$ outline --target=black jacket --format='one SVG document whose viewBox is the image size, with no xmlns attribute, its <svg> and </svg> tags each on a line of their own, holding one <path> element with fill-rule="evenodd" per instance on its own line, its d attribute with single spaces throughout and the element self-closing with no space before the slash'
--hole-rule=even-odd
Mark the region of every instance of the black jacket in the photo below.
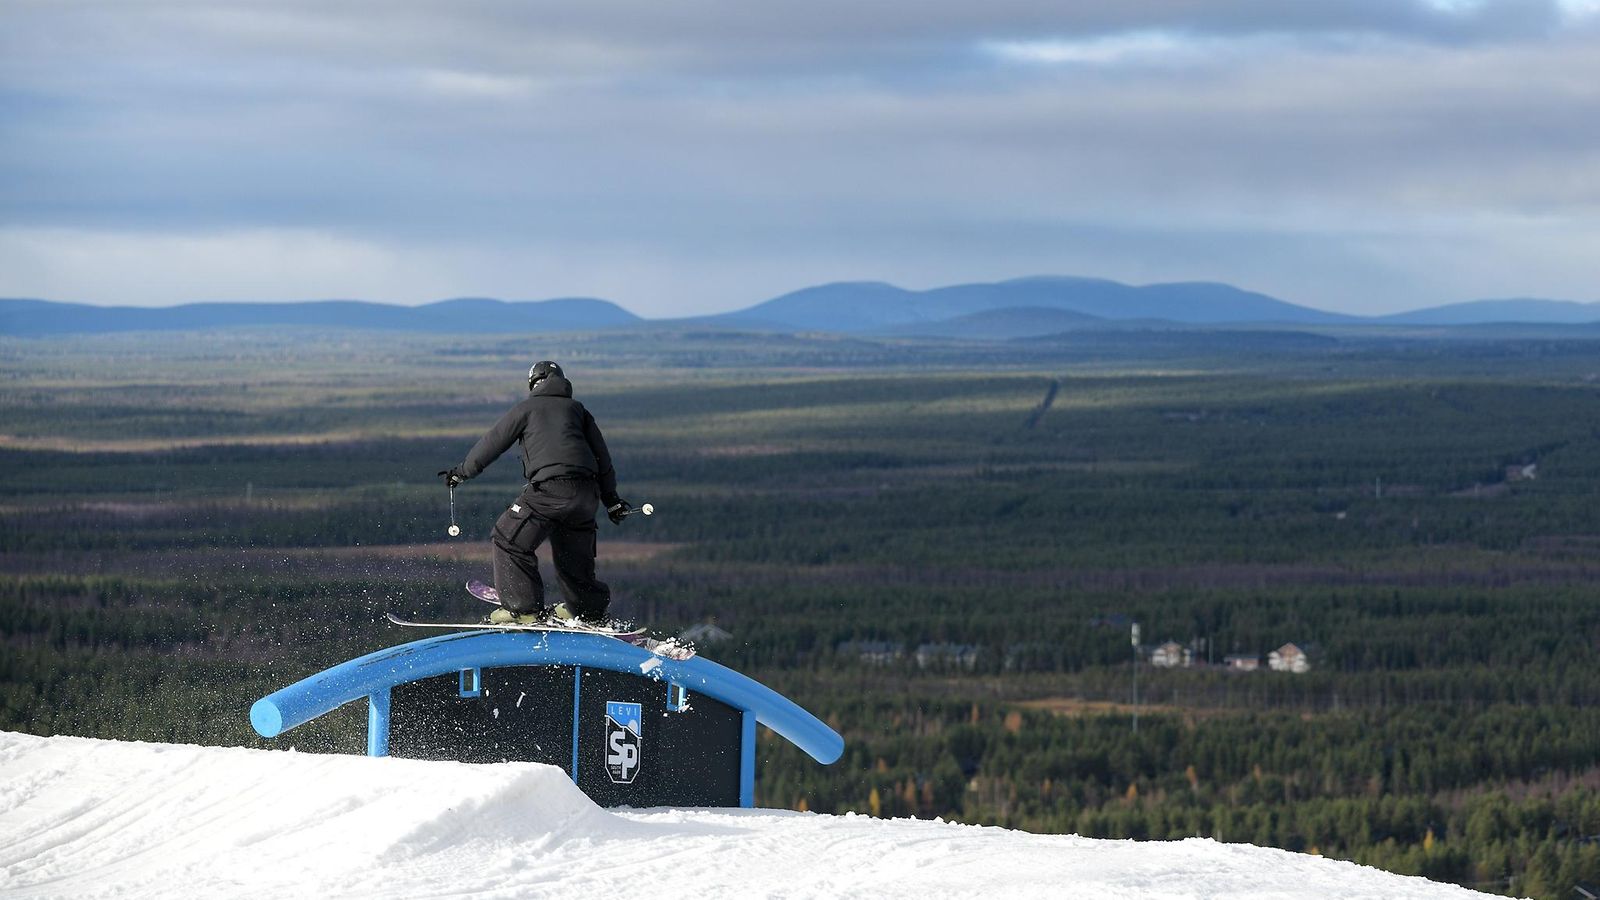
<svg viewBox="0 0 1600 900">
<path fill-rule="evenodd" d="M 525 478 L 531 483 L 584 474 L 596 480 L 602 501 L 609 507 L 617 502 L 616 479 L 608 449 L 595 420 L 582 404 L 571 398 L 571 383 L 562 376 L 550 376 L 537 383 L 527 398 L 509 410 L 471 449 L 459 469 L 460 477 L 469 479 L 479 474 L 514 443 L 520 440 Z"/>
</svg>

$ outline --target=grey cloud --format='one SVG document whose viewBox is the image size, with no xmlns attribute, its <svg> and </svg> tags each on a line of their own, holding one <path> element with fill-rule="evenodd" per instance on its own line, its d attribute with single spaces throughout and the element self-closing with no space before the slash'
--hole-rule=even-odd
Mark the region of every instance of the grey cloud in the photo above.
<svg viewBox="0 0 1600 900">
<path fill-rule="evenodd" d="M 530 278 L 558 293 L 607 293 L 656 313 L 676 304 L 739 303 L 818 279 L 885 276 L 911 284 L 1067 270 L 1134 279 L 1217 277 L 1332 306 L 1339 295 L 1413 294 L 1463 287 L 1426 267 L 1461 264 L 1450 248 L 1471 245 L 1478 259 L 1543 268 L 1559 286 L 1595 273 L 1559 235 L 1599 231 L 1600 57 L 1594 32 L 1565 26 L 1552 2 L 1489 2 L 1459 13 L 1407 2 L 1218 2 L 819 4 L 390 3 L 26 3 L 13 5 L 0 38 L 0 223 L 49 239 L 39 228 L 178 235 L 266 229 L 341 236 L 344 257 L 317 270 L 342 284 L 392 286 L 352 274 L 397 259 L 419 260 L 405 281 L 438 286 L 480 273 L 493 284 L 462 284 L 461 290 L 536 297 Z M 1220 49 L 1196 67 L 1004 67 L 974 51 L 984 40 L 1081 38 L 1153 29 L 1218 36 Z M 240 242 L 233 251 L 253 273 L 301 242 Z M 1318 272 L 1317 295 L 1296 289 L 1296 276 Z M 1247 35 L 1279 36 L 1255 53 Z"/>
<path fill-rule="evenodd" d="M 812 0 L 806 3 L 751 3 L 740 0 L 628 0 L 588 3 L 493 0 L 449 4 L 430 0 L 225 0 L 199 4 L 154 0 L 109 2 L 18 2 L 8 16 L 9 50 L 27 59 L 35 48 L 56 57 L 87 54 L 204 54 L 216 60 L 283 57 L 345 67 L 411 65 L 568 77 L 769 72 L 796 75 L 883 71 L 920 63 L 943 65 L 977 41 L 1025 38 L 1075 39 L 1134 31 L 1164 30 L 1203 35 L 1373 36 L 1443 44 L 1512 41 L 1555 34 L 1565 21 L 1557 0 L 1482 0 L 1449 7 L 1427 0 L 1340 0 L 1336 2 L 1285 2 L 1281 0 L 1119 0 L 1112 2 L 897 0 Z"/>
<path fill-rule="evenodd" d="M 834 0 L 756 5 L 738 0 L 695 0 L 666 4 L 648 0 L 579 4 L 560 2 L 494 2 L 450 5 L 403 0 L 375 5 L 308 3 L 270 5 L 280 15 L 291 9 L 315 21 L 342 21 L 341 34 L 374 32 L 383 39 L 415 34 L 427 22 L 430 45 L 448 46 L 455 37 L 469 36 L 474 50 L 491 31 L 522 42 L 599 46 L 616 45 L 691 47 L 710 56 L 731 58 L 781 50 L 788 54 L 826 58 L 832 47 L 868 44 L 887 51 L 904 42 L 962 42 L 978 37 L 1022 34 L 1070 37 L 1156 29 L 1225 34 L 1280 33 L 1373 33 L 1447 42 L 1502 39 L 1550 33 L 1564 21 L 1556 0 L 1489 0 L 1451 4 L 1414 0 L 1340 0 L 1336 2 L 1285 2 L 1281 0 L 1118 0 L 1114 2 L 1050 2 L 1046 0 L 991 0 L 987 3 Z"/>
</svg>

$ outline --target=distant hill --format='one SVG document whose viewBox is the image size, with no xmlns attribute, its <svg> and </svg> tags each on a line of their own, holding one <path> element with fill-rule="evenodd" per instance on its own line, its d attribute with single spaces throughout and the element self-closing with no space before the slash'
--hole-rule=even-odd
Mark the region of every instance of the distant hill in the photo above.
<svg viewBox="0 0 1600 900">
<path fill-rule="evenodd" d="M 51 334 L 194 330 L 271 326 L 309 326 L 339 329 L 367 329 L 461 333 L 508 333 L 593 330 L 629 325 L 640 321 L 637 316 L 608 301 L 584 298 L 513 302 L 481 298 L 461 298 L 413 307 L 345 300 L 274 303 L 200 303 L 158 308 L 105 307 L 34 300 L 0 299 L 0 334 L 31 336 Z"/>
<path fill-rule="evenodd" d="M 448 333 L 518 333 L 626 328 L 836 332 L 848 334 L 1013 339 L 1086 329 L 1154 325 L 1166 326 L 1321 325 L 1475 326 L 1514 324 L 1567 326 L 1600 322 L 1600 304 L 1538 299 L 1485 300 L 1453 304 L 1379 317 L 1350 316 L 1313 309 L 1221 283 L 1185 282 L 1134 286 L 1104 279 L 1042 276 L 989 283 L 973 283 L 916 291 L 881 282 L 836 282 L 798 290 L 734 312 L 673 319 L 645 320 L 605 299 L 577 298 L 511 302 L 486 298 L 457 298 L 414 307 L 354 300 L 196 303 L 170 307 L 106 307 L 38 300 L 0 299 L 0 334 L 27 336 L 58 334 L 221 329 L 285 326 Z"/>
<path fill-rule="evenodd" d="M 1379 321 L 1400 324 L 1437 325 L 1457 325 L 1503 323 L 1555 324 L 1586 324 L 1600 322 L 1600 303 L 1583 303 L 1571 301 L 1526 298 L 1473 301 L 1446 305 L 1381 317 Z"/>
<path fill-rule="evenodd" d="M 874 331 L 919 323 L 942 322 L 983 312 L 1007 309 L 1044 309 L 1063 310 L 1110 320 L 1144 319 L 1193 324 L 1256 323 L 1327 324 L 1354 322 L 1355 318 L 1307 308 L 1223 284 L 1201 282 L 1161 284 L 1138 287 L 1101 279 L 1048 276 L 911 291 L 880 282 L 842 282 L 803 289 L 715 319 L 730 323 L 747 322 L 755 326 L 775 325 L 795 330 Z"/>
<path fill-rule="evenodd" d="M 998 340 L 1032 337 L 1088 328 L 1103 327 L 1109 323 L 1103 318 L 1069 310 L 1037 307 L 1010 307 L 968 314 L 938 321 L 891 325 L 877 329 L 874 333 L 888 335 Z"/>
</svg>

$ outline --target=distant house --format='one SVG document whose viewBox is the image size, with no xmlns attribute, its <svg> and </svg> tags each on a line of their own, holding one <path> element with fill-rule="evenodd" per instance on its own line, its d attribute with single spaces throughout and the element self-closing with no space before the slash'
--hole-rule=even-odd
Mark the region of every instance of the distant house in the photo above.
<svg viewBox="0 0 1600 900">
<path fill-rule="evenodd" d="M 926 643 L 919 646 L 915 653 L 915 659 L 919 668 L 956 668 L 971 670 L 976 666 L 980 653 L 980 648 L 974 645 L 945 643 Z"/>
<path fill-rule="evenodd" d="M 1153 666 L 1169 668 L 1184 666 L 1189 666 L 1192 662 L 1192 652 L 1181 644 L 1174 641 L 1168 641 L 1157 647 L 1150 655 L 1150 661 Z"/>
<path fill-rule="evenodd" d="M 681 640 L 699 644 L 711 644 L 729 640 L 733 638 L 732 634 L 713 623 L 702 623 L 689 627 L 677 637 Z"/>
<path fill-rule="evenodd" d="M 1224 657 L 1224 664 L 1227 668 L 1240 671 L 1257 671 L 1260 666 L 1260 654 L 1231 654 Z"/>
<path fill-rule="evenodd" d="M 1288 643 L 1271 652 L 1268 657 L 1268 665 L 1271 670 L 1284 672 L 1303 673 L 1309 671 L 1310 664 L 1303 650 L 1293 643 Z"/>
<path fill-rule="evenodd" d="M 904 644 L 897 642 L 867 641 L 854 640 L 841 643 L 835 650 L 840 656 L 852 657 L 866 663 L 876 665 L 891 665 L 901 660 L 904 656 Z"/>
</svg>

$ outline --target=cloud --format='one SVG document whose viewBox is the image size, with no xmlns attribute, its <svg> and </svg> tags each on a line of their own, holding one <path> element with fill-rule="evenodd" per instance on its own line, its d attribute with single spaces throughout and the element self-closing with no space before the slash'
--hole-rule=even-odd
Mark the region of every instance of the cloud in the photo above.
<svg viewBox="0 0 1600 900">
<path fill-rule="evenodd" d="M 106 231 L 57 228 L 0 228 L 0 269 L 7 273 L 10 295 L 49 296 L 61 299 L 160 305 L 205 299 L 278 300 L 364 296 L 363 289 L 384 297 L 413 292 L 419 279 L 437 289 L 445 287 L 430 264 L 419 265 L 411 255 L 371 241 L 355 240 L 337 234 L 263 229 L 247 231 L 209 231 L 186 234 Z"/>
<path fill-rule="evenodd" d="M 821 266 L 837 266 L 842 260 L 827 254 L 785 253 L 758 250 L 742 259 L 684 263 L 687 255 L 621 239 L 550 240 L 537 242 L 511 240 L 411 241 L 397 237 L 354 238 L 342 233 L 308 229 L 208 229 L 189 233 L 52 228 L 0 228 L 0 270 L 6 280 L 3 295 L 118 305 L 160 306 L 215 300 L 366 299 L 410 305 L 459 296 L 491 296 L 510 300 L 599 295 L 645 316 L 664 317 L 717 311 L 802 284 Z"/>
<path fill-rule="evenodd" d="M 1201 277 L 1231 280 L 1329 306 L 1458 298 L 1498 267 L 1537 291 L 1577 294 L 1598 274 L 1568 234 L 1594 235 L 1600 216 L 1600 40 L 1591 1 L 1285 3 L 1280 0 L 1128 0 L 1111 4 L 905 2 L 757 5 L 691 0 L 681 3 L 220 2 L 201 4 L 29 2 L 12 5 L 0 52 L 0 291 L 112 301 L 348 295 L 417 301 L 455 294 L 603 294 L 646 314 L 734 307 L 817 279 L 889 277 L 913 286 L 1042 271 L 1143 279 Z M 1484 274 L 1467 283 L 1438 266 Z M 1456 246 L 1472 246 L 1474 259 L 1454 263 Z"/>
<path fill-rule="evenodd" d="M 419 73 L 420 87 L 424 91 L 447 98 L 504 100 L 528 96 L 539 88 L 538 82 L 532 78 L 450 70 L 427 70 Z"/>
<path fill-rule="evenodd" d="M 1138 31 L 1085 39 L 1065 40 L 1058 39 L 989 41 L 979 46 L 1003 61 L 1045 65 L 1072 64 L 1117 65 L 1132 63 L 1183 64 L 1205 55 L 1205 49 L 1196 39 L 1159 31 Z"/>
<path fill-rule="evenodd" d="M 1443 44 L 1524 40 L 1557 32 L 1596 0 L 1344 0 L 1334 3 L 1285 3 L 1280 0 L 1121 0 L 1115 3 L 1054 3 L 1037 0 L 995 0 L 982 4 L 937 0 L 891 0 L 867 4 L 846 0 L 752 5 L 738 0 L 691 0 L 670 4 L 638 0 L 578 4 L 505 0 L 443 5 L 433 0 L 216 0 L 202 4 L 131 0 L 108 4 L 68 0 L 22 1 L 9 10 L 6 44 L 13 74 L 40 62 L 97 59 L 143 62 L 146 74 L 183 73 L 189 63 L 283 60 L 321 68 L 366 70 L 407 67 L 545 77 L 607 78 L 730 75 L 816 75 L 832 72 L 876 72 L 916 65 L 949 66 L 953 54 L 984 41 L 1088 41 L 1154 33 L 1202 37 L 1364 35 Z"/>
</svg>

